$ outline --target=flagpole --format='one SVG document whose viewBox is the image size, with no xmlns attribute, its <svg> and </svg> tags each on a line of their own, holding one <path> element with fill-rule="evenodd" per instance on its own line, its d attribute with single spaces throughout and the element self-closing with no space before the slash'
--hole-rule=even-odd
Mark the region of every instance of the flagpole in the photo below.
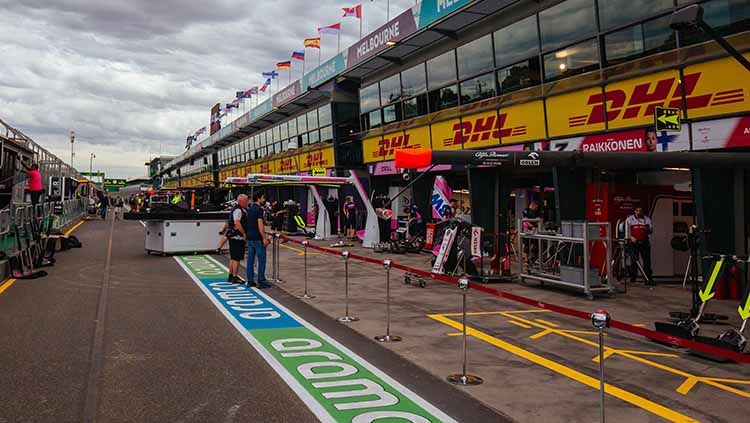
<svg viewBox="0 0 750 423">
<path fill-rule="evenodd" d="M 321 62 L 321 48 L 319 44 L 318 49 L 318 67 L 320 66 Z"/>
<path fill-rule="evenodd" d="M 340 36 L 341 32 L 340 27 L 337 33 L 337 53 L 341 52 L 340 51 Z"/>
<path fill-rule="evenodd" d="M 360 14 L 359 21 L 359 40 L 363 39 L 362 38 L 362 17 Z"/>
<path fill-rule="evenodd" d="M 290 85 L 291 81 L 291 71 L 292 71 L 291 67 L 291 63 L 290 62 L 290 66 L 288 70 L 288 85 Z"/>
<path fill-rule="evenodd" d="M 306 52 L 304 49 L 303 51 L 305 54 L 303 57 L 302 64 L 302 78 L 304 78 L 305 72 L 305 66 L 306 56 Z"/>
</svg>

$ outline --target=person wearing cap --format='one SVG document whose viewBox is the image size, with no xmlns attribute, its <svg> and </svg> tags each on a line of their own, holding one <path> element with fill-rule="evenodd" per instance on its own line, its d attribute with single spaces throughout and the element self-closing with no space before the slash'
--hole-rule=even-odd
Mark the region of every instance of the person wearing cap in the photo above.
<svg viewBox="0 0 750 423">
<path fill-rule="evenodd" d="M 633 268 L 631 272 L 631 281 L 634 282 L 635 278 L 637 265 L 636 260 L 641 259 L 646 279 L 645 283 L 650 286 L 654 284 L 652 277 L 650 236 L 653 231 L 652 222 L 650 218 L 644 214 L 641 207 L 636 207 L 631 215 L 626 218 L 626 233 L 630 234 L 629 238 L 633 262 L 632 264 Z"/>
</svg>

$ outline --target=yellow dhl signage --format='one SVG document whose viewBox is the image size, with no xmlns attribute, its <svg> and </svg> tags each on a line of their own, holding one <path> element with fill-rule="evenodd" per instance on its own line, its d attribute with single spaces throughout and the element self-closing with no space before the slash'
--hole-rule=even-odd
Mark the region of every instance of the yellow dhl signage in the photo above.
<svg viewBox="0 0 750 423">
<path fill-rule="evenodd" d="M 689 66 L 684 69 L 682 81 L 676 70 L 666 71 L 607 85 L 603 88 L 595 88 L 547 99 L 547 118 L 549 123 L 550 137 L 603 130 L 606 121 L 609 128 L 621 128 L 652 124 L 655 107 L 673 107 L 687 110 L 684 117 L 691 118 L 699 118 L 746 111 L 750 110 L 750 85 L 736 77 L 743 74 L 744 69 L 731 58 L 727 58 L 710 62 Z"/>
<path fill-rule="evenodd" d="M 733 58 L 727 58 L 689 66 L 684 69 L 682 81 L 678 71 L 670 70 L 608 84 L 603 87 L 593 87 L 549 98 L 464 116 L 458 119 L 447 120 L 363 140 L 364 163 L 392 160 L 396 150 L 425 147 L 440 150 L 484 148 L 500 145 L 600 131 L 649 125 L 653 123 L 655 107 L 675 107 L 687 110 L 682 117 L 695 119 L 750 111 L 750 86 L 736 76 L 746 72 Z M 490 104 L 493 100 L 475 103 L 479 106 Z"/>
<path fill-rule="evenodd" d="M 294 155 L 271 160 L 246 166 L 243 174 L 234 176 L 245 176 L 249 173 L 278 174 L 295 174 L 304 171 L 309 171 L 313 168 L 331 168 L 335 166 L 335 160 L 333 146 Z"/>
</svg>

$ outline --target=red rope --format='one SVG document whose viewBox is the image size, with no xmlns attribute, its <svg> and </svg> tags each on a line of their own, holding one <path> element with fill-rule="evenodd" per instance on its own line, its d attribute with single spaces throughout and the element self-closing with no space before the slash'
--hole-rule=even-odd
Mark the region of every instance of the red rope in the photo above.
<svg viewBox="0 0 750 423">
<path fill-rule="evenodd" d="M 671 345 L 683 347 L 695 351 L 741 363 L 750 363 L 750 354 L 744 354 L 683 338 L 668 335 L 663 333 L 616 320 L 611 320 L 611 327 L 617 329 Z M 590 320 L 592 314 L 566 307 L 540 301 L 475 283 L 468 286 L 473 289 L 501 298 L 539 308 L 552 311 L 561 314 L 586 320 Z M 446 283 L 457 284 L 459 279 L 444 275 L 440 275 L 399 264 L 392 261 L 391 267 L 397 269 L 437 281 Z M 350 258 L 373 264 L 382 265 L 384 260 L 350 253 Z M 341 256 L 341 251 L 309 244 L 308 248 L 335 255 Z M 302 246 L 300 241 L 281 235 L 282 239 Z"/>
</svg>

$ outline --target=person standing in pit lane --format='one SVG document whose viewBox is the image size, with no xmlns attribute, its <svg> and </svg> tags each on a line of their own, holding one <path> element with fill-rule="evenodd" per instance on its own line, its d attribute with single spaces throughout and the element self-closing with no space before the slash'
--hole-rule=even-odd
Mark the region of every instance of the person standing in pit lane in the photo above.
<svg viewBox="0 0 750 423">
<path fill-rule="evenodd" d="M 230 261 L 228 282 L 233 283 L 245 283 L 238 275 L 240 261 L 244 258 L 247 235 L 246 230 L 248 219 L 248 214 L 247 210 L 249 199 L 246 194 L 240 194 L 237 198 L 237 204 L 231 211 L 228 221 L 228 228 L 226 232 L 226 236 L 229 240 L 230 252 Z"/>
<path fill-rule="evenodd" d="M 266 257 L 266 248 L 269 243 L 265 230 L 263 215 L 263 207 L 265 203 L 264 193 L 258 192 L 253 193 L 253 203 L 248 210 L 247 227 L 246 231 L 247 235 L 248 253 L 246 265 L 247 273 L 247 282 L 248 286 L 253 285 L 255 261 L 257 256 L 257 286 L 262 289 L 270 287 L 265 277 Z"/>
<path fill-rule="evenodd" d="M 636 261 L 641 258 L 646 279 L 644 283 L 648 286 L 655 286 L 652 276 L 651 255 L 650 236 L 653 231 L 652 222 L 650 218 L 644 214 L 641 206 L 634 209 L 633 214 L 627 217 L 626 221 L 627 231 L 630 235 L 630 245 L 632 256 L 631 283 L 635 283 L 635 277 L 637 274 L 637 265 Z"/>
<path fill-rule="evenodd" d="M 356 204 L 354 201 L 352 196 L 347 196 L 343 205 L 343 213 L 345 218 L 345 222 L 346 236 L 349 240 L 356 240 L 356 231 L 357 213 Z"/>
</svg>

